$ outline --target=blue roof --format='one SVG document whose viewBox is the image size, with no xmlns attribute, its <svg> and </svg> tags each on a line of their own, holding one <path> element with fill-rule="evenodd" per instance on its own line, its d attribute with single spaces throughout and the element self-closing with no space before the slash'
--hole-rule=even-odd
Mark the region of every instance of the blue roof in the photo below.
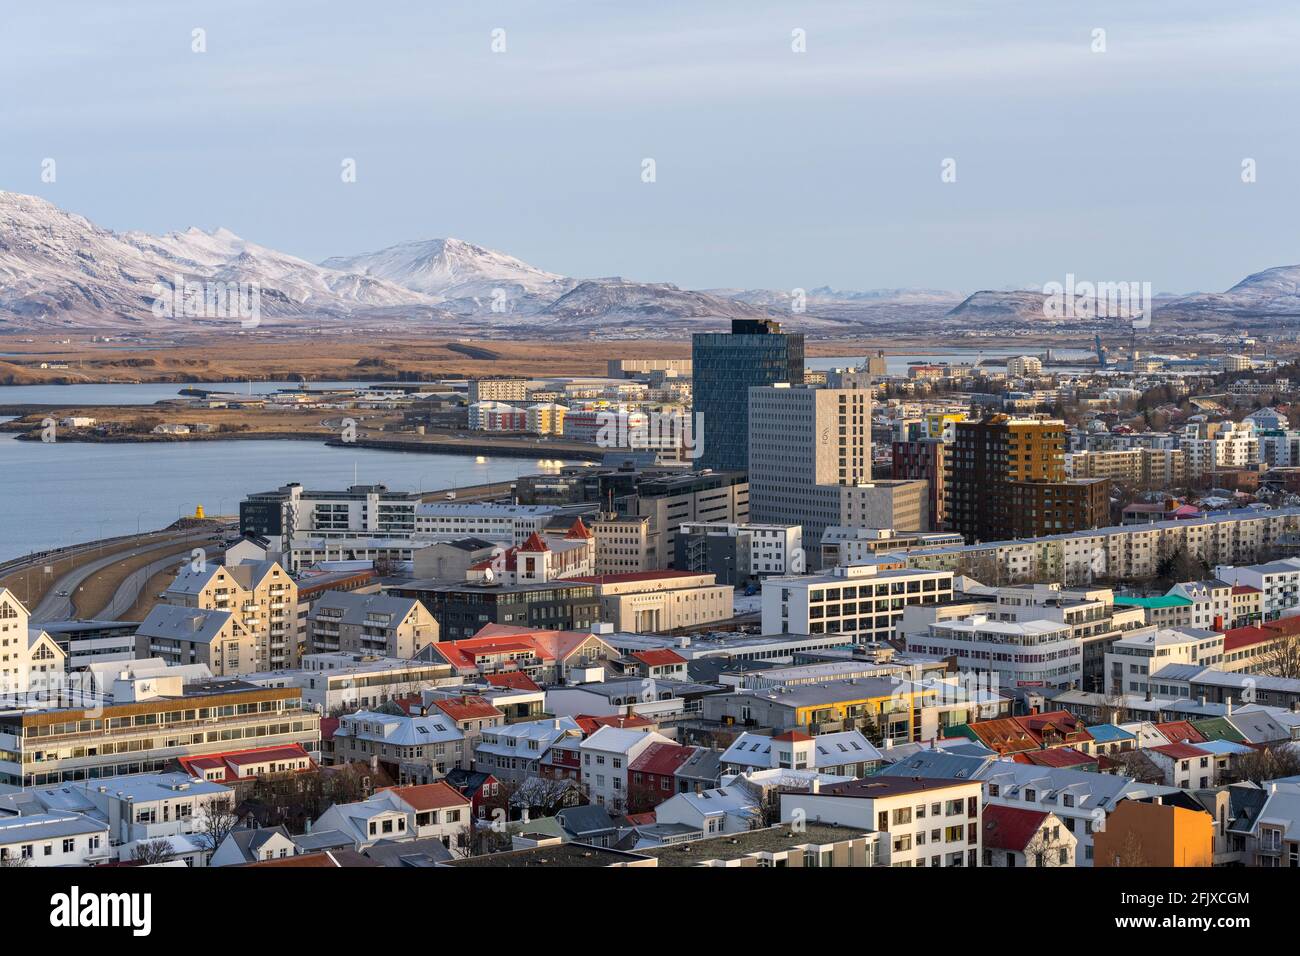
<svg viewBox="0 0 1300 956">
<path fill-rule="evenodd" d="M 1100 743 L 1108 743 L 1126 740 L 1136 740 L 1136 736 L 1120 727 L 1109 723 L 1105 723 L 1087 727 L 1088 732 L 1094 740 Z"/>
<path fill-rule="evenodd" d="M 1237 742 L 1224 739 L 1202 742 L 1192 744 L 1197 748 L 1216 755 L 1234 755 L 1245 754 L 1253 752 L 1252 748 Z"/>
</svg>

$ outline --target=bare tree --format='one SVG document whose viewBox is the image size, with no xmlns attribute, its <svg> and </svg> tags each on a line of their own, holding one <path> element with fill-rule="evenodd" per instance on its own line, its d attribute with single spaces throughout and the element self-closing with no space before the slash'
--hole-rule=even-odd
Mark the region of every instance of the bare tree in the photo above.
<svg viewBox="0 0 1300 956">
<path fill-rule="evenodd" d="M 33 865 L 28 857 L 6 855 L 0 859 L 0 868 L 27 868 Z"/>
<path fill-rule="evenodd" d="M 174 855 L 171 845 L 166 839 L 160 838 L 140 843 L 132 850 L 132 859 L 144 865 L 154 865 L 170 861 Z"/>
<path fill-rule="evenodd" d="M 1300 753 L 1287 742 L 1284 742 L 1253 750 L 1250 754 L 1244 754 L 1235 762 L 1235 769 L 1241 780 L 1260 782 L 1300 774 Z"/>
<path fill-rule="evenodd" d="M 1164 774 L 1160 769 L 1149 757 L 1137 750 L 1129 750 L 1108 756 L 1116 766 L 1118 775 L 1132 777 L 1136 782 L 1151 784 L 1164 784 Z"/>
<path fill-rule="evenodd" d="M 210 852 L 215 851 L 238 825 L 239 820 L 231 798 L 211 800 L 205 807 L 201 826 L 197 833 L 200 844 Z"/>
<path fill-rule="evenodd" d="M 1045 826 L 1040 828 L 1025 848 L 1026 865 L 1041 867 L 1067 866 L 1070 853 L 1069 844 L 1060 836 L 1059 825 L 1049 828 Z"/>
<path fill-rule="evenodd" d="M 1286 637 L 1274 642 L 1270 649 L 1265 653 L 1257 671 L 1263 675 L 1293 679 L 1300 678 L 1300 635 Z"/>
<path fill-rule="evenodd" d="M 1125 837 L 1114 857 L 1113 866 L 1133 868 L 1148 866 L 1141 840 L 1135 832 L 1130 831 Z"/>
</svg>

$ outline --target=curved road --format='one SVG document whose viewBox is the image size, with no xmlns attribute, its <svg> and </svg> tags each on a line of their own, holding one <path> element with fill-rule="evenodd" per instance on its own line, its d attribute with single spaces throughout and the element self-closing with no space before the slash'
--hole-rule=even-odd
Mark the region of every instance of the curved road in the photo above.
<svg viewBox="0 0 1300 956">
<path fill-rule="evenodd" d="M 136 602 L 146 584 L 158 573 L 169 568 L 178 568 L 188 558 L 189 552 L 178 552 L 161 558 L 132 572 L 121 583 L 108 604 L 92 616 L 98 620 L 119 620 Z"/>
<path fill-rule="evenodd" d="M 75 613 L 71 599 L 72 593 L 87 579 L 97 572 L 118 562 L 172 545 L 194 547 L 203 544 L 211 545 L 211 530 L 175 539 L 161 544 L 156 540 L 88 562 L 58 578 L 32 612 L 30 619 L 32 625 L 74 619 Z M 178 559 L 173 553 L 167 560 Z"/>
</svg>

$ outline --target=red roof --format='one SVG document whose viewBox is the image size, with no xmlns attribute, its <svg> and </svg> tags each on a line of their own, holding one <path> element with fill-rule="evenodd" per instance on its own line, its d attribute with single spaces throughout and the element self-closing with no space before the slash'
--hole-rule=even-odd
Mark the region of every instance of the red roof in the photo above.
<svg viewBox="0 0 1300 956">
<path fill-rule="evenodd" d="M 983 809 L 982 821 L 983 829 L 983 844 L 984 848 L 1022 852 L 1043 825 L 1048 814 L 1044 811 L 1037 811 L 1014 807 L 986 804 Z"/>
<path fill-rule="evenodd" d="M 320 720 L 320 731 L 322 740 L 332 740 L 340 724 L 340 718 L 334 717 L 322 717 Z"/>
<path fill-rule="evenodd" d="M 630 716 L 624 715 L 608 715 L 604 716 L 576 715 L 574 718 L 585 736 L 589 736 L 597 730 L 606 726 L 621 729 L 635 729 L 656 725 L 656 721 L 634 714 Z"/>
<path fill-rule="evenodd" d="M 207 771 L 221 768 L 224 772 L 223 780 L 234 780 L 240 777 L 239 769 L 246 766 L 265 762 L 307 759 L 307 765 L 303 771 L 316 769 L 316 765 L 302 746 L 294 744 L 290 745 L 277 745 L 178 758 L 178 762 L 185 771 L 196 776 L 204 776 Z"/>
<path fill-rule="evenodd" d="M 565 534 L 565 539 L 590 539 L 592 536 L 580 517 L 577 517 L 572 525 Z"/>
<path fill-rule="evenodd" d="M 539 691 L 543 689 L 525 673 L 517 671 L 511 671 L 486 675 L 485 680 L 489 685 L 494 687 L 528 691 Z"/>
<path fill-rule="evenodd" d="M 545 552 L 550 550 L 538 533 L 534 531 L 523 544 L 519 548 L 520 551 L 527 552 Z"/>
<path fill-rule="evenodd" d="M 432 702 L 455 721 L 492 718 L 503 716 L 501 711 L 492 704 L 485 697 L 465 695 L 458 698 L 450 699 L 437 699 Z"/>
<path fill-rule="evenodd" d="M 629 766 L 629 770 L 660 775 L 673 775 L 688 760 L 695 754 L 695 748 L 672 743 L 653 743 L 642 752 Z"/>
<path fill-rule="evenodd" d="M 1266 623 L 1262 626 L 1267 630 L 1271 631 L 1280 636 L 1291 636 L 1300 634 L 1300 616 L 1289 616 L 1280 618 Z"/>
<path fill-rule="evenodd" d="M 432 784 L 382 788 L 388 790 L 417 811 L 425 811 L 471 805 L 471 800 L 444 781 L 440 781 Z"/>
<path fill-rule="evenodd" d="M 1173 743 L 1149 748 L 1149 750 L 1163 754 L 1173 759 L 1178 760 L 1204 756 L 1208 756 L 1210 752 L 1187 743 Z"/>
<path fill-rule="evenodd" d="M 1261 593 L 1260 589 L 1247 585 L 1234 585 L 1231 590 L 1232 595 L 1238 594 Z"/>
<path fill-rule="evenodd" d="M 1081 721 L 1064 709 L 1040 714 L 1009 718 L 999 718 L 971 723 L 966 726 L 981 743 L 998 753 L 1007 754 L 1039 750 L 1043 748 L 1045 738 L 1050 734 L 1052 739 L 1047 743 L 1064 746 L 1092 739 Z"/>
<path fill-rule="evenodd" d="M 1276 632 L 1255 626 L 1246 626 L 1228 630 L 1224 634 L 1224 651 L 1227 652 L 1274 639 L 1278 636 Z"/>
<path fill-rule="evenodd" d="M 629 583 L 633 582 L 690 577 L 699 577 L 703 572 L 698 572 L 679 570 L 657 570 L 653 571 L 613 573 L 609 574 L 573 577 L 564 580 L 585 583 L 604 584 Z"/>
<path fill-rule="evenodd" d="M 1189 721 L 1171 721 L 1154 724 L 1155 728 L 1173 743 L 1190 743 L 1194 744 L 1206 741 L 1204 736 Z"/>
<path fill-rule="evenodd" d="M 1041 766 L 1063 768 L 1090 765 L 1096 763 L 1096 759 L 1072 749 L 1063 747 L 1043 750 L 1023 752 L 1015 755 L 1014 759 L 1018 762 Z"/>
<path fill-rule="evenodd" d="M 686 663 L 685 659 L 670 649 L 655 649 L 635 652 L 631 656 L 649 666 L 662 666 Z"/>
</svg>

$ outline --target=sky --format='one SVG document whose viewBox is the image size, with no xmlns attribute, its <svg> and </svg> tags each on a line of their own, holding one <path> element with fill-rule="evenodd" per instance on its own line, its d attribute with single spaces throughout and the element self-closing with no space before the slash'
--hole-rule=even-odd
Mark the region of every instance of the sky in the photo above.
<svg viewBox="0 0 1300 956">
<path fill-rule="evenodd" d="M 619 275 L 695 288 L 1038 288 L 1050 280 L 1151 281 L 1157 292 L 1218 291 L 1261 269 L 1300 262 L 1299 195 L 1300 5 L 1286 0 L 1088 0 L 787 0 L 536 0 L 385 0 L 369 3 L 328 0 L 134 0 L 129 4 L 44 0 L 7 6 L 0 35 L 0 189 L 36 194 L 110 229 L 158 232 L 224 226 L 252 241 L 312 260 L 368 252 L 405 240 L 453 236 L 509 253 L 550 271 L 580 277 Z M 344 161 L 355 161 L 355 182 L 343 182 Z M 55 160 L 54 182 L 41 178 L 46 159 Z M 1242 182 L 1246 160 L 1254 161 L 1255 182 Z M 654 182 L 643 181 L 646 159 L 654 160 Z"/>
</svg>

